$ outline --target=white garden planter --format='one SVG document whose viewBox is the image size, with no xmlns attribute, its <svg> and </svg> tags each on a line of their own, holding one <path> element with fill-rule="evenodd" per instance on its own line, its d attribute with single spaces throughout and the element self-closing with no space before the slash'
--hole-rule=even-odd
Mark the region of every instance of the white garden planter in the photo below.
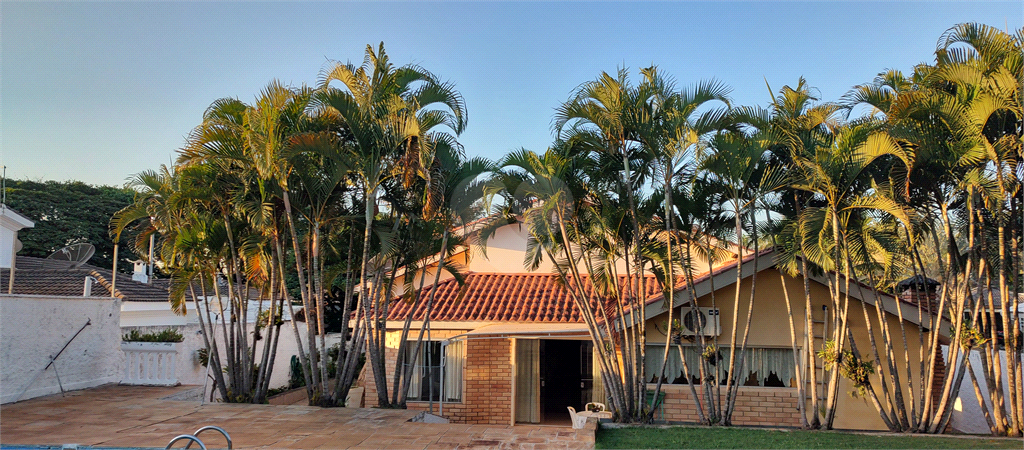
<svg viewBox="0 0 1024 450">
<path fill-rule="evenodd" d="M 181 345 L 180 343 L 153 342 L 122 342 L 121 348 L 125 356 L 125 372 L 120 384 L 133 385 L 148 385 L 171 386 L 179 384 L 176 375 L 176 366 L 178 351 Z"/>
</svg>

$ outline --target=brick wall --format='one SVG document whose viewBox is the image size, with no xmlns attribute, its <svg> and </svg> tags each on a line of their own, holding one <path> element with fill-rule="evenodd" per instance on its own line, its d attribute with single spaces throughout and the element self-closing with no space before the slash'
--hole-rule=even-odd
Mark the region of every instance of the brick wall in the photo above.
<svg viewBox="0 0 1024 450">
<path fill-rule="evenodd" d="M 753 426 L 800 427 L 797 393 L 796 388 L 740 387 L 738 393 L 732 419 L 734 425 Z M 681 422 L 696 423 L 698 418 L 688 385 L 663 385 L 662 389 L 665 393 L 664 420 L 671 422 Z M 724 403 L 726 390 L 723 386 L 722 396 Z M 699 396 L 702 390 L 697 390 Z M 662 418 L 656 415 L 656 419 Z M 649 388 L 654 389 L 652 384 Z"/>
<path fill-rule="evenodd" d="M 513 369 L 510 339 L 472 339 L 467 342 L 467 359 L 465 371 L 465 390 L 463 400 L 464 410 L 458 415 L 448 416 L 455 422 L 481 424 L 493 424 L 508 425 L 512 418 L 512 403 Z"/>
<path fill-rule="evenodd" d="M 392 386 L 399 345 L 400 331 L 388 331 L 385 338 L 385 362 L 389 392 L 393 392 L 394 387 Z M 372 370 L 367 363 L 363 368 L 357 384 L 361 383 L 365 388 L 364 404 L 368 407 L 375 407 L 379 405 L 377 397 L 377 390 L 373 375 Z M 431 330 L 431 340 L 443 340 L 466 332 L 466 330 Z M 415 340 L 418 336 L 418 328 L 410 331 L 408 338 L 415 344 Z M 413 408 L 414 402 L 409 402 L 408 409 L 426 410 L 429 403 L 423 402 L 423 408 Z M 446 416 L 449 403 L 446 403 Z"/>
<path fill-rule="evenodd" d="M 466 346 L 466 360 L 463 377 L 463 402 L 444 402 L 444 416 L 457 423 L 508 425 L 512 416 L 512 402 L 513 368 L 511 358 L 511 339 L 470 339 Z M 393 381 L 394 368 L 397 357 L 398 333 L 388 333 L 386 344 L 386 364 L 389 384 Z M 365 366 L 361 378 L 366 386 L 365 401 L 367 406 L 378 406 L 377 391 L 370 368 Z M 432 332 L 432 339 L 444 339 L 466 332 L 458 330 L 439 330 Z M 429 402 L 417 402 L 407 402 L 407 408 L 411 410 L 424 411 L 429 410 Z M 440 414 L 440 404 L 434 401 L 434 414 Z"/>
<path fill-rule="evenodd" d="M 513 368 L 511 358 L 511 339 L 472 339 L 467 342 L 467 353 L 464 377 L 463 401 L 459 403 L 445 402 L 444 407 L 444 416 L 454 423 L 509 425 L 512 415 L 512 396 Z M 408 409 L 422 411 L 428 410 L 429 402 L 408 402 Z M 433 413 L 440 414 L 439 404 L 435 401 Z"/>
</svg>

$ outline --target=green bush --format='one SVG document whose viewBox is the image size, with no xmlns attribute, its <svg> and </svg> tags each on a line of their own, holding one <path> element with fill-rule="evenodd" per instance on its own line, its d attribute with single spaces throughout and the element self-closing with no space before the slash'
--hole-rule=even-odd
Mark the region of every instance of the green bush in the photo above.
<svg viewBox="0 0 1024 450">
<path fill-rule="evenodd" d="M 130 342 L 173 342 L 175 343 L 183 341 L 183 335 L 175 329 L 166 329 L 159 332 L 141 333 L 137 330 L 132 330 L 123 336 L 123 341 Z"/>
</svg>

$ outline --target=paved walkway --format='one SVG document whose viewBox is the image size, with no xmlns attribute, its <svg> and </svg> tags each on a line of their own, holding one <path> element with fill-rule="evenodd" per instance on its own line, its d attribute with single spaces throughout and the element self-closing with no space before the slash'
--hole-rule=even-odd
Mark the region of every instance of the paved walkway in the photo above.
<svg viewBox="0 0 1024 450">
<path fill-rule="evenodd" d="M 192 432 L 204 425 L 218 425 L 232 436 L 235 448 L 291 448 L 458 449 L 481 448 L 522 449 L 592 449 L 594 445 L 593 425 L 584 430 L 546 426 L 504 426 L 420 423 L 407 421 L 418 413 L 405 410 L 395 410 L 263 405 L 208 404 L 160 399 L 189 389 L 185 387 L 168 388 L 106 385 L 96 388 L 33 399 L 0 407 L 0 443 L 7 445 L 52 445 L 73 444 L 110 447 L 163 447 L 175 436 Z M 204 432 L 201 437 L 209 448 L 224 448 L 224 439 L 214 432 Z"/>
</svg>

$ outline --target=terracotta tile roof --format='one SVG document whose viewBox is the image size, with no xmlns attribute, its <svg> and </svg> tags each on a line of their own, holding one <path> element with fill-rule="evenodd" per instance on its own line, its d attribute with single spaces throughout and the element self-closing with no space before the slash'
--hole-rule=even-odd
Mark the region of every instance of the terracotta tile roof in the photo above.
<svg viewBox="0 0 1024 450">
<path fill-rule="evenodd" d="M 460 286 L 453 278 L 438 284 L 431 321 L 485 321 L 581 323 L 583 320 L 571 297 L 561 283 L 557 275 L 525 273 L 516 274 L 494 273 L 471 273 L 466 276 L 466 285 Z M 389 310 L 388 320 L 403 320 L 410 312 L 412 305 L 403 298 L 395 298 Z M 422 320 L 426 309 L 426 300 L 435 288 L 428 288 L 421 293 L 421 300 L 413 313 L 413 320 Z M 661 289 L 653 276 L 648 276 L 646 286 L 649 299 L 661 298 Z M 588 297 L 594 291 L 589 282 L 584 282 Z M 622 275 L 619 279 L 620 289 L 625 287 L 626 277 Z M 633 277 L 634 287 L 639 278 Z"/>
<path fill-rule="evenodd" d="M 80 297 L 83 293 L 85 277 L 91 276 L 96 279 L 91 292 L 91 297 L 108 297 L 112 296 L 128 301 L 151 302 L 168 302 L 168 291 L 158 286 L 132 281 L 131 275 L 119 274 L 115 291 L 111 296 L 111 271 L 87 264 L 71 269 L 67 262 L 57 261 L 31 257 L 18 256 L 15 263 L 14 294 L 66 296 Z M 9 270 L 4 268 L 0 273 L 0 293 L 7 294 Z"/>
<path fill-rule="evenodd" d="M 454 278 L 438 283 L 431 321 L 546 322 L 579 323 L 583 320 L 571 297 L 561 284 L 557 275 L 553 274 L 522 273 L 518 274 L 494 273 L 471 273 L 466 275 L 466 283 L 461 288 Z M 387 320 L 392 321 L 404 320 L 413 308 L 404 298 L 395 298 L 390 306 Z M 663 300 L 662 291 L 654 276 L 647 276 L 647 305 Z M 434 288 L 429 287 L 421 293 L 421 300 L 413 312 L 413 320 L 422 320 L 426 309 L 426 300 Z M 717 275 L 736 267 L 736 259 L 714 268 L 713 274 Z M 712 276 L 712 271 L 694 275 L 694 284 L 703 282 Z M 608 301 L 604 305 L 608 315 L 615 315 L 615 302 Z M 679 276 L 676 281 L 676 292 L 686 287 L 685 277 Z M 624 290 L 626 277 L 622 275 L 619 279 L 620 292 Z M 754 256 L 750 253 L 743 258 L 744 263 L 751 261 Z M 589 284 L 585 282 L 588 296 L 593 292 Z M 634 287 L 639 278 L 633 277 Z M 762 251 L 762 257 L 771 251 Z"/>
</svg>

